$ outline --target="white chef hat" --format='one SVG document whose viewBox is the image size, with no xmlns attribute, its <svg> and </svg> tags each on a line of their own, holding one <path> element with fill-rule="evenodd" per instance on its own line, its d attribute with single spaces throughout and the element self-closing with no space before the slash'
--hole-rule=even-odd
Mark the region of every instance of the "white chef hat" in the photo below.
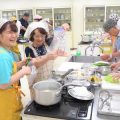
<svg viewBox="0 0 120 120">
<path fill-rule="evenodd" d="M 32 22 L 28 27 L 26 30 L 26 33 L 25 31 L 24 37 L 29 39 L 30 38 L 30 34 L 36 29 L 38 28 L 42 28 L 46 30 L 47 33 L 48 31 L 48 25 L 46 26 L 47 25 L 43 22 Z"/>
<path fill-rule="evenodd" d="M 33 19 L 35 20 L 39 20 L 42 19 L 42 16 L 38 15 L 35 15 Z"/>
<path fill-rule="evenodd" d="M 0 30 L 4 24 L 10 20 L 4 19 L 0 19 Z"/>
</svg>

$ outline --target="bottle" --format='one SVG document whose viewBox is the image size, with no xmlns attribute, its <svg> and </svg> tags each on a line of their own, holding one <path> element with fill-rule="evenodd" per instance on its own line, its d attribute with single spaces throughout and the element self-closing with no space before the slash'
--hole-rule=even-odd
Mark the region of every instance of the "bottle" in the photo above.
<svg viewBox="0 0 120 120">
<path fill-rule="evenodd" d="M 77 47 L 76 56 L 81 56 L 80 46 Z"/>
</svg>

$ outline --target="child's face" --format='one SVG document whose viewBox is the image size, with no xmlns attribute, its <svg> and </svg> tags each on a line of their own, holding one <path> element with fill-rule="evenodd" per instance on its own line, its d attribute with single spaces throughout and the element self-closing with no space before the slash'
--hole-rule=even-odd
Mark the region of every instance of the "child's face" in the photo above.
<svg viewBox="0 0 120 120">
<path fill-rule="evenodd" d="M 38 46 L 42 45 L 45 41 L 45 39 L 46 35 L 41 34 L 36 28 L 34 36 L 34 40 L 33 43 L 34 43 Z"/>
<path fill-rule="evenodd" d="M 0 35 L 0 41 L 1 45 L 8 48 L 12 47 L 16 45 L 17 38 L 18 36 L 17 32 L 15 32 L 11 31 L 11 28 L 9 26 L 8 24 L 5 30 L 6 31 L 3 31 Z"/>
<path fill-rule="evenodd" d="M 118 36 L 119 32 L 119 30 L 115 27 L 114 27 L 110 29 L 108 33 L 113 36 Z"/>
</svg>

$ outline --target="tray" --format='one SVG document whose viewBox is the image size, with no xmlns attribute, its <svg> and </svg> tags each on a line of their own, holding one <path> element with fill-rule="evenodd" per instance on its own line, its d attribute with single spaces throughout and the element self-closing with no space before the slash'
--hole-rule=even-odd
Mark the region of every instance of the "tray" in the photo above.
<svg viewBox="0 0 120 120">
<path fill-rule="evenodd" d="M 101 104 L 103 104 L 103 100 L 102 102 L 100 95 L 99 98 L 97 111 L 99 114 L 110 115 L 116 116 L 120 116 L 120 106 L 119 108 L 120 102 L 120 91 L 108 91 L 110 94 L 110 96 L 106 103 L 103 105 L 102 110 L 101 108 Z M 105 94 L 104 92 L 103 94 Z"/>
</svg>

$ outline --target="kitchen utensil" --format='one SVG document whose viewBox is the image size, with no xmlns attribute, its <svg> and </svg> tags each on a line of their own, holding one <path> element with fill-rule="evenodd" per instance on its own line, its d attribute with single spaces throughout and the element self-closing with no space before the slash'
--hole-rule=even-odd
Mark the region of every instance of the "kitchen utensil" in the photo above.
<svg viewBox="0 0 120 120">
<path fill-rule="evenodd" d="M 63 85 L 58 82 L 54 80 L 50 79 L 51 80 L 42 81 L 38 82 L 33 85 L 34 93 L 35 93 L 34 98 L 34 99 L 36 102 L 37 103 L 41 105 L 47 106 L 57 104 L 59 101 L 60 103 L 61 97 L 61 91 L 63 87 L 68 86 L 72 86 L 77 87 L 75 86 L 79 87 L 77 86 L 83 86 L 79 84 L 78 85 L 75 83 L 71 83 Z"/>
<path fill-rule="evenodd" d="M 94 86 L 98 86 L 101 85 L 101 81 L 102 81 L 101 77 L 99 73 L 95 73 L 94 75 L 90 76 L 89 81 L 90 79 L 90 83 Z"/>
<path fill-rule="evenodd" d="M 107 74 L 111 73 L 111 67 L 109 66 L 101 66 L 100 69 L 101 74 L 104 75 L 109 75 Z"/>
<path fill-rule="evenodd" d="M 75 69 L 70 69 L 65 73 L 60 77 L 63 79 Z"/>
<path fill-rule="evenodd" d="M 101 101 L 101 103 L 99 107 L 100 110 L 102 110 L 104 106 L 105 105 L 109 105 L 109 102 L 108 101 L 111 97 L 110 93 L 108 92 L 110 91 L 105 90 L 101 90 L 99 94 L 99 101 Z"/>
<path fill-rule="evenodd" d="M 71 96 L 77 99 L 82 100 L 92 100 L 94 97 L 93 93 L 92 93 L 89 91 L 88 91 L 86 87 L 75 87 L 70 89 L 69 88 L 68 92 Z"/>
<path fill-rule="evenodd" d="M 120 116 L 120 106 L 119 108 L 120 100 L 120 92 L 115 90 L 109 90 L 105 91 L 103 89 L 99 99 L 98 103 L 98 109 L 97 110 L 99 114 L 107 115 L 116 116 Z M 100 106 L 101 107 L 103 103 L 103 100 L 102 100 L 100 99 L 102 96 L 102 99 L 104 99 L 104 101 L 105 101 L 103 106 L 101 110 Z"/>
<path fill-rule="evenodd" d="M 58 80 L 56 81 L 60 81 L 64 79 L 67 75 L 71 73 L 74 69 L 69 69 L 62 75 L 56 75 L 55 71 L 52 71 L 52 78 Z"/>
<path fill-rule="evenodd" d="M 42 81 L 38 82 L 33 85 L 34 93 L 35 93 L 34 98 L 35 102 L 41 105 L 47 106 L 57 104 L 59 101 L 60 103 L 61 97 L 61 90 L 60 88 L 62 87 L 62 83 L 61 85 L 60 83 L 55 81 L 56 80 L 45 80 L 47 81 Z"/>
</svg>

